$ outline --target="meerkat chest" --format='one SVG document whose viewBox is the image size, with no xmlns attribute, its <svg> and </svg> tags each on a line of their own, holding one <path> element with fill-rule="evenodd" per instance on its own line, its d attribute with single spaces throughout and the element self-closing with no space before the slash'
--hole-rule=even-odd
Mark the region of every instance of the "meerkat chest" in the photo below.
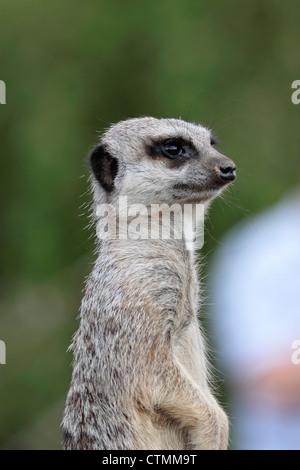
<svg viewBox="0 0 300 470">
<path fill-rule="evenodd" d="M 192 306 L 196 314 L 197 314 L 199 303 L 200 282 L 198 277 L 197 266 L 195 262 L 195 253 L 191 251 L 189 253 L 189 267 L 188 286 L 187 286 L 189 294 L 189 299 Z"/>
</svg>

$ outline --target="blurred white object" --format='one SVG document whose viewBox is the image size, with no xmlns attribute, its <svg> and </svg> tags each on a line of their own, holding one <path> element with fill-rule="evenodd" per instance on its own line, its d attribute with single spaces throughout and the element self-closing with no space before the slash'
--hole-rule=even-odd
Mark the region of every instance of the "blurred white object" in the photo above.
<svg viewBox="0 0 300 470">
<path fill-rule="evenodd" d="M 296 191 L 265 212 L 233 230 L 221 244 L 213 263 L 211 275 L 211 298 L 213 302 L 211 320 L 212 332 L 220 368 L 229 391 L 230 415 L 233 434 L 233 447 L 237 449 L 300 449 L 300 364 L 292 363 L 292 356 L 295 351 L 291 346 L 296 340 L 300 340 L 300 194 Z"/>
</svg>

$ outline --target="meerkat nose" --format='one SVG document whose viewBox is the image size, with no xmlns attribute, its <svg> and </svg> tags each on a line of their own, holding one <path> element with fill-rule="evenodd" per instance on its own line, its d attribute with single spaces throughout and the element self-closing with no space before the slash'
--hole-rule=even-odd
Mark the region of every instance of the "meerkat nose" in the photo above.
<svg viewBox="0 0 300 470">
<path fill-rule="evenodd" d="M 222 180 L 229 181 L 234 181 L 236 178 L 236 167 L 234 163 L 232 162 L 230 163 L 222 164 L 218 166 L 216 170 L 219 176 Z"/>
</svg>

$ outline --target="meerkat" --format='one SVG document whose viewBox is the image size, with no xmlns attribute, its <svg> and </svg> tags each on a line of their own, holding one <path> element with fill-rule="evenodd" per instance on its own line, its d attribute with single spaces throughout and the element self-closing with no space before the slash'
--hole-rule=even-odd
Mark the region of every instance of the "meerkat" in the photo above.
<svg viewBox="0 0 300 470">
<path fill-rule="evenodd" d="M 65 449 L 138 450 L 157 450 L 227 449 L 228 443 L 228 418 L 211 391 L 204 338 L 198 321 L 199 297 L 199 284 L 194 253 L 186 247 L 184 235 L 182 239 L 131 239 L 109 238 L 101 240 L 97 250 L 98 256 L 91 274 L 88 279 L 80 313 L 80 326 L 73 339 L 73 372 L 62 423 Z M 234 162 L 214 149 L 215 140 L 211 131 L 203 126 L 178 119 L 160 119 L 147 117 L 126 120 L 113 125 L 104 133 L 100 142 L 90 153 L 91 180 L 94 198 L 94 214 L 97 223 L 97 209 L 102 203 L 118 206 L 120 198 L 126 196 L 129 204 L 171 204 L 200 203 L 206 206 L 236 177 Z"/>
</svg>

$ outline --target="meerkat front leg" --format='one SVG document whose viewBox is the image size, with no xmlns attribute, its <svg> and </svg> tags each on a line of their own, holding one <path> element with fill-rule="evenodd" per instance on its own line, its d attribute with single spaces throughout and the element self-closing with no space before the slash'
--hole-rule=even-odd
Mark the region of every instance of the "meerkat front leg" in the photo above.
<svg viewBox="0 0 300 470">
<path fill-rule="evenodd" d="M 161 382 L 157 394 L 155 408 L 161 413 L 170 419 L 170 422 L 177 422 L 179 427 L 184 430 L 186 435 L 188 436 L 187 449 L 208 450 L 226 450 L 228 446 L 228 418 L 208 389 L 202 391 L 187 374 L 180 365 L 173 361 L 164 372 L 161 376 Z"/>
</svg>

